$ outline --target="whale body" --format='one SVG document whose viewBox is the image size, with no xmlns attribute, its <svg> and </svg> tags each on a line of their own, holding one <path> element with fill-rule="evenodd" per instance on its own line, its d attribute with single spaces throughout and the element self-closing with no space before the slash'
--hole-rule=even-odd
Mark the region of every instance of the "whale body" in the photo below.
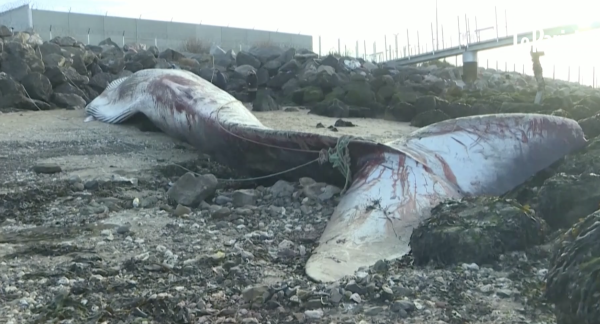
<svg viewBox="0 0 600 324">
<path fill-rule="evenodd" d="M 372 265 L 379 260 L 399 258 L 409 252 L 409 240 L 413 229 L 430 215 L 431 208 L 447 199 L 483 195 L 500 195 L 512 189 L 564 156 L 585 146 L 587 142 L 580 126 L 574 120 L 553 116 L 534 114 L 491 114 L 448 120 L 422 128 L 401 139 L 384 144 L 357 138 L 348 139 L 343 148 L 348 151 L 351 185 L 341 198 L 305 268 L 308 277 L 321 282 L 330 282 L 352 274 L 359 268 Z M 306 165 L 285 174 L 290 178 L 310 177 L 316 180 L 343 186 L 347 177 L 330 163 L 323 163 L 323 154 L 340 144 L 340 138 L 309 133 L 271 129 L 265 126 L 234 97 L 193 73 L 183 70 L 152 69 L 139 71 L 128 77 L 114 81 L 86 107 L 87 119 L 116 124 L 124 121 L 139 113 L 144 115 L 169 136 L 187 142 L 219 162 L 252 176 L 263 176 Z"/>
</svg>

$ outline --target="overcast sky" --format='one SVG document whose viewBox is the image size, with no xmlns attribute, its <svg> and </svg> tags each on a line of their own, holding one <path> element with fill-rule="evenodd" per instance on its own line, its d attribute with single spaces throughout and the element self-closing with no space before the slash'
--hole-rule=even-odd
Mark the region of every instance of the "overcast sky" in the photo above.
<svg viewBox="0 0 600 324">
<path fill-rule="evenodd" d="M 321 35 L 324 53 L 337 48 L 337 38 L 341 39 L 342 47 L 355 48 L 356 42 L 378 43 L 378 48 L 383 48 L 383 40 L 386 35 L 388 44 L 393 44 L 394 34 L 398 35 L 400 46 L 405 45 L 407 29 L 410 33 L 411 44 L 416 43 L 418 30 L 421 44 L 431 45 L 431 24 L 436 22 L 436 0 L 405 1 L 391 0 L 368 1 L 316 0 L 289 1 L 275 0 L 227 0 L 223 1 L 189 0 L 152 1 L 146 0 L 44 0 L 22 1 L 0 0 L 0 6 L 18 5 L 29 1 L 33 8 L 94 14 L 129 17 L 206 24 L 307 34 L 315 36 L 315 44 Z M 591 22 L 597 12 L 591 0 L 550 1 L 532 0 L 483 1 L 479 0 L 437 0 L 440 40 L 443 26 L 444 42 L 456 44 L 458 31 L 458 16 L 463 32 L 465 16 L 470 20 L 471 29 L 496 26 L 496 13 L 500 37 L 507 32 L 504 24 L 508 24 L 508 34 L 564 24 Z M 573 42 L 554 50 L 554 60 L 561 62 L 573 56 Z M 501 51 L 481 53 L 480 58 L 500 60 L 515 56 L 507 51 Z M 495 37 L 495 31 L 491 29 L 482 33 L 482 37 Z M 529 57 L 518 54 L 518 62 L 529 62 Z"/>
<path fill-rule="evenodd" d="M 389 0 L 370 1 L 314 0 L 291 1 L 271 0 L 238 0 L 216 1 L 171 0 L 165 1 L 133 0 L 34 0 L 30 2 L 34 8 L 97 14 L 108 14 L 113 16 L 138 17 L 161 20 L 209 24 L 281 31 L 335 37 L 373 38 L 377 35 L 400 33 L 406 33 L 406 29 L 422 30 L 422 33 L 430 32 L 430 23 L 435 22 L 435 12 L 436 0 L 405 1 Z M 463 20 L 465 13 L 470 18 L 473 27 L 477 16 L 478 28 L 495 26 L 494 4 L 497 3 L 498 18 L 500 26 L 504 25 L 504 11 L 507 11 L 509 29 L 521 30 L 568 22 L 576 23 L 580 21 L 593 19 L 596 10 L 591 10 L 592 1 L 586 0 L 554 1 L 526 0 L 485 1 L 475 0 L 438 0 L 438 24 L 443 25 L 447 34 L 457 31 L 457 15 Z M 23 1 L 0 0 L 0 2 L 22 4 Z"/>
</svg>

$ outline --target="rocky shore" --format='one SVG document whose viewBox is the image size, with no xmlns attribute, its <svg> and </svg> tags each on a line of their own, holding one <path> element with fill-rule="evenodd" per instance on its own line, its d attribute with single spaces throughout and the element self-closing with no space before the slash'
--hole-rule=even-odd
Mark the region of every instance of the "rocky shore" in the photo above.
<svg viewBox="0 0 600 324">
<path fill-rule="evenodd" d="M 547 95 L 542 105 L 533 104 L 536 88 L 533 77 L 482 69 L 475 84 L 464 86 L 459 68 L 438 63 L 420 67 L 387 66 L 331 55 L 320 59 L 312 51 L 263 45 L 240 53 L 213 48 L 202 54 L 133 44 L 121 47 L 108 39 L 96 46 L 85 45 L 70 37 L 58 37 L 46 43 L 37 34 L 13 33 L 0 25 L 0 287 L 0 321 L 4 323 L 532 323 L 597 324 L 600 307 L 597 302 L 600 291 L 597 275 L 600 265 L 600 94 L 597 90 L 561 81 L 547 81 Z M 450 118 L 493 113 L 541 113 L 568 117 L 578 121 L 590 142 L 586 148 L 565 158 L 502 197 L 484 197 L 444 202 L 432 210 L 432 217 L 416 229 L 411 240 L 412 253 L 400 260 L 382 261 L 332 285 L 311 282 L 304 274 L 304 266 L 338 200 L 338 188 L 306 178 L 293 182 L 278 181 L 225 183 L 218 180 L 242 176 L 159 134 L 143 132 L 131 126 L 81 125 L 82 108 L 102 92 L 111 81 L 146 68 L 178 68 L 188 70 L 222 87 L 253 109 L 260 120 L 281 109 L 280 118 L 300 118 L 306 112 L 323 119 L 322 128 L 344 132 L 345 122 L 337 125 L 326 117 L 353 121 L 353 132 L 366 134 L 369 123 L 351 118 L 385 119 L 421 127 Z M 255 99 L 247 92 L 246 77 L 251 70 L 258 76 L 258 89 Z M 190 170 L 203 176 L 191 177 Z"/>
</svg>

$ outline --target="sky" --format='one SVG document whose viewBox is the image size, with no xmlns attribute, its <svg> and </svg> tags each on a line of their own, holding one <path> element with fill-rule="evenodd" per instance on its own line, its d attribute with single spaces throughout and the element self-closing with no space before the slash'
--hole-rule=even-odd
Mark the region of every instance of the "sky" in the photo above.
<svg viewBox="0 0 600 324">
<path fill-rule="evenodd" d="M 449 46 L 451 41 L 455 46 L 458 38 L 458 17 L 462 33 L 465 29 L 465 15 L 472 30 L 498 26 L 499 36 L 565 24 L 582 24 L 593 21 L 596 11 L 594 1 L 586 0 L 554 1 L 526 0 L 483 1 L 469 0 L 423 0 L 412 2 L 385 0 L 369 2 L 362 1 L 322 0 L 286 1 L 276 0 L 241 0 L 213 1 L 176 0 L 162 1 L 134 0 L 47 0 L 20 1 L 0 0 L 0 7 L 28 2 L 36 9 L 74 12 L 150 19 L 258 29 L 312 35 L 314 40 L 313 50 L 317 52 L 320 37 L 322 54 L 337 50 L 339 38 L 342 53 L 346 47 L 353 54 L 358 41 L 361 55 L 366 41 L 368 52 L 372 52 L 374 42 L 378 52 L 383 51 L 386 43 L 394 49 L 394 41 L 397 36 L 400 49 L 407 44 L 407 29 L 410 42 L 414 47 L 417 42 L 417 31 L 421 47 L 431 49 L 432 23 L 435 30 L 437 4 L 437 21 L 439 40 Z M 543 62 L 546 71 L 555 65 L 564 69 L 573 64 L 571 75 L 581 66 L 587 72 L 596 62 L 597 54 L 592 50 L 600 39 L 600 33 L 594 32 L 587 35 L 572 37 L 545 48 L 546 52 Z M 510 48 L 479 53 L 480 66 L 517 66 L 516 70 L 522 70 L 523 63 L 530 70 L 529 48 Z M 481 38 L 494 38 L 497 32 L 492 28 L 481 33 Z"/>
</svg>

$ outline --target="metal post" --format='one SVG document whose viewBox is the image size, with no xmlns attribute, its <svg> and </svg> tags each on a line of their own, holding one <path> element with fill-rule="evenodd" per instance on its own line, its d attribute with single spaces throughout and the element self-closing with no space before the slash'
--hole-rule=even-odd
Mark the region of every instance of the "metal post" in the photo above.
<svg viewBox="0 0 600 324">
<path fill-rule="evenodd" d="M 465 15 L 465 19 L 466 37 L 466 45 L 467 49 L 470 42 L 470 27 L 468 21 L 466 13 Z"/>
<path fill-rule="evenodd" d="M 513 63 L 513 72 L 516 72 L 516 63 Z"/>
<path fill-rule="evenodd" d="M 139 43 L 139 22 L 141 19 L 142 16 L 141 13 L 139 17 L 137 21 L 136 19 L 136 43 Z"/>
<path fill-rule="evenodd" d="M 318 45 L 319 57 L 322 57 L 321 46 L 321 36 L 319 36 L 318 39 Z"/>
<path fill-rule="evenodd" d="M 458 48 L 461 49 L 461 38 L 460 21 L 460 16 L 457 16 L 458 28 Z"/>
<path fill-rule="evenodd" d="M 377 42 L 373 42 L 373 61 L 376 61 L 377 56 L 376 43 Z"/>
<path fill-rule="evenodd" d="M 444 39 L 443 24 L 441 27 L 441 33 L 442 45 L 442 49 L 445 49 L 445 43 Z"/>
<path fill-rule="evenodd" d="M 367 57 L 367 51 L 366 40 L 363 41 L 364 54 L 364 58 L 366 61 Z"/>
<path fill-rule="evenodd" d="M 398 45 L 398 34 L 395 34 L 395 53 L 396 55 L 395 56 L 397 60 L 399 58 Z"/>
<path fill-rule="evenodd" d="M 438 1 L 436 0 L 436 32 L 435 36 L 436 40 L 436 49 L 439 50 L 439 33 L 438 16 Z M 443 36 L 443 33 L 442 34 Z M 433 35 L 432 36 L 433 38 Z"/>
<path fill-rule="evenodd" d="M 420 42 L 420 38 L 418 30 L 417 32 L 417 54 L 421 54 Z"/>
<path fill-rule="evenodd" d="M 49 33 L 50 39 L 54 38 L 52 36 L 52 25 L 50 25 L 49 29 Z"/>
<path fill-rule="evenodd" d="M 480 33 L 478 29 L 477 17 L 475 15 L 475 30 L 476 34 L 477 42 L 480 42 Z"/>
<path fill-rule="evenodd" d="M 431 31 L 432 43 L 432 47 L 433 51 L 432 49 L 433 54 L 435 54 L 435 49 L 436 45 L 434 37 L 433 24 L 432 22 L 431 25 Z M 436 2 L 437 4 L 437 1 Z"/>
<path fill-rule="evenodd" d="M 407 47 L 408 59 L 410 60 L 411 55 L 410 50 L 410 44 L 409 35 L 409 31 L 407 28 Z"/>
<path fill-rule="evenodd" d="M 507 17 L 507 12 L 505 8 L 505 31 L 506 35 L 504 36 L 508 37 L 508 32 Z"/>
<path fill-rule="evenodd" d="M 525 74 L 525 64 L 523 64 L 522 73 L 524 76 Z"/>
<path fill-rule="evenodd" d="M 90 45 L 90 32 L 91 28 L 88 28 L 87 37 L 87 44 Z"/>
<path fill-rule="evenodd" d="M 388 53 L 387 48 L 388 50 L 387 39 L 387 35 L 384 35 L 384 52 L 385 52 L 384 56 L 386 60 L 387 61 L 391 59 L 388 57 Z"/>
<path fill-rule="evenodd" d="M 122 46 L 126 45 L 125 44 L 125 31 L 123 31 L 122 36 Z"/>
<path fill-rule="evenodd" d="M 499 34 L 498 28 L 498 24 L 497 11 L 497 7 L 495 7 L 495 24 L 496 34 L 496 38 L 497 42 L 499 41 L 499 37 L 498 32 Z"/>
<path fill-rule="evenodd" d="M 355 55 L 355 56 L 358 60 L 359 56 L 360 58 L 359 53 L 359 43 L 360 42 L 356 41 L 355 50 L 356 50 Z"/>
<path fill-rule="evenodd" d="M 489 59 L 486 59 L 486 69 L 489 69 Z"/>
</svg>

